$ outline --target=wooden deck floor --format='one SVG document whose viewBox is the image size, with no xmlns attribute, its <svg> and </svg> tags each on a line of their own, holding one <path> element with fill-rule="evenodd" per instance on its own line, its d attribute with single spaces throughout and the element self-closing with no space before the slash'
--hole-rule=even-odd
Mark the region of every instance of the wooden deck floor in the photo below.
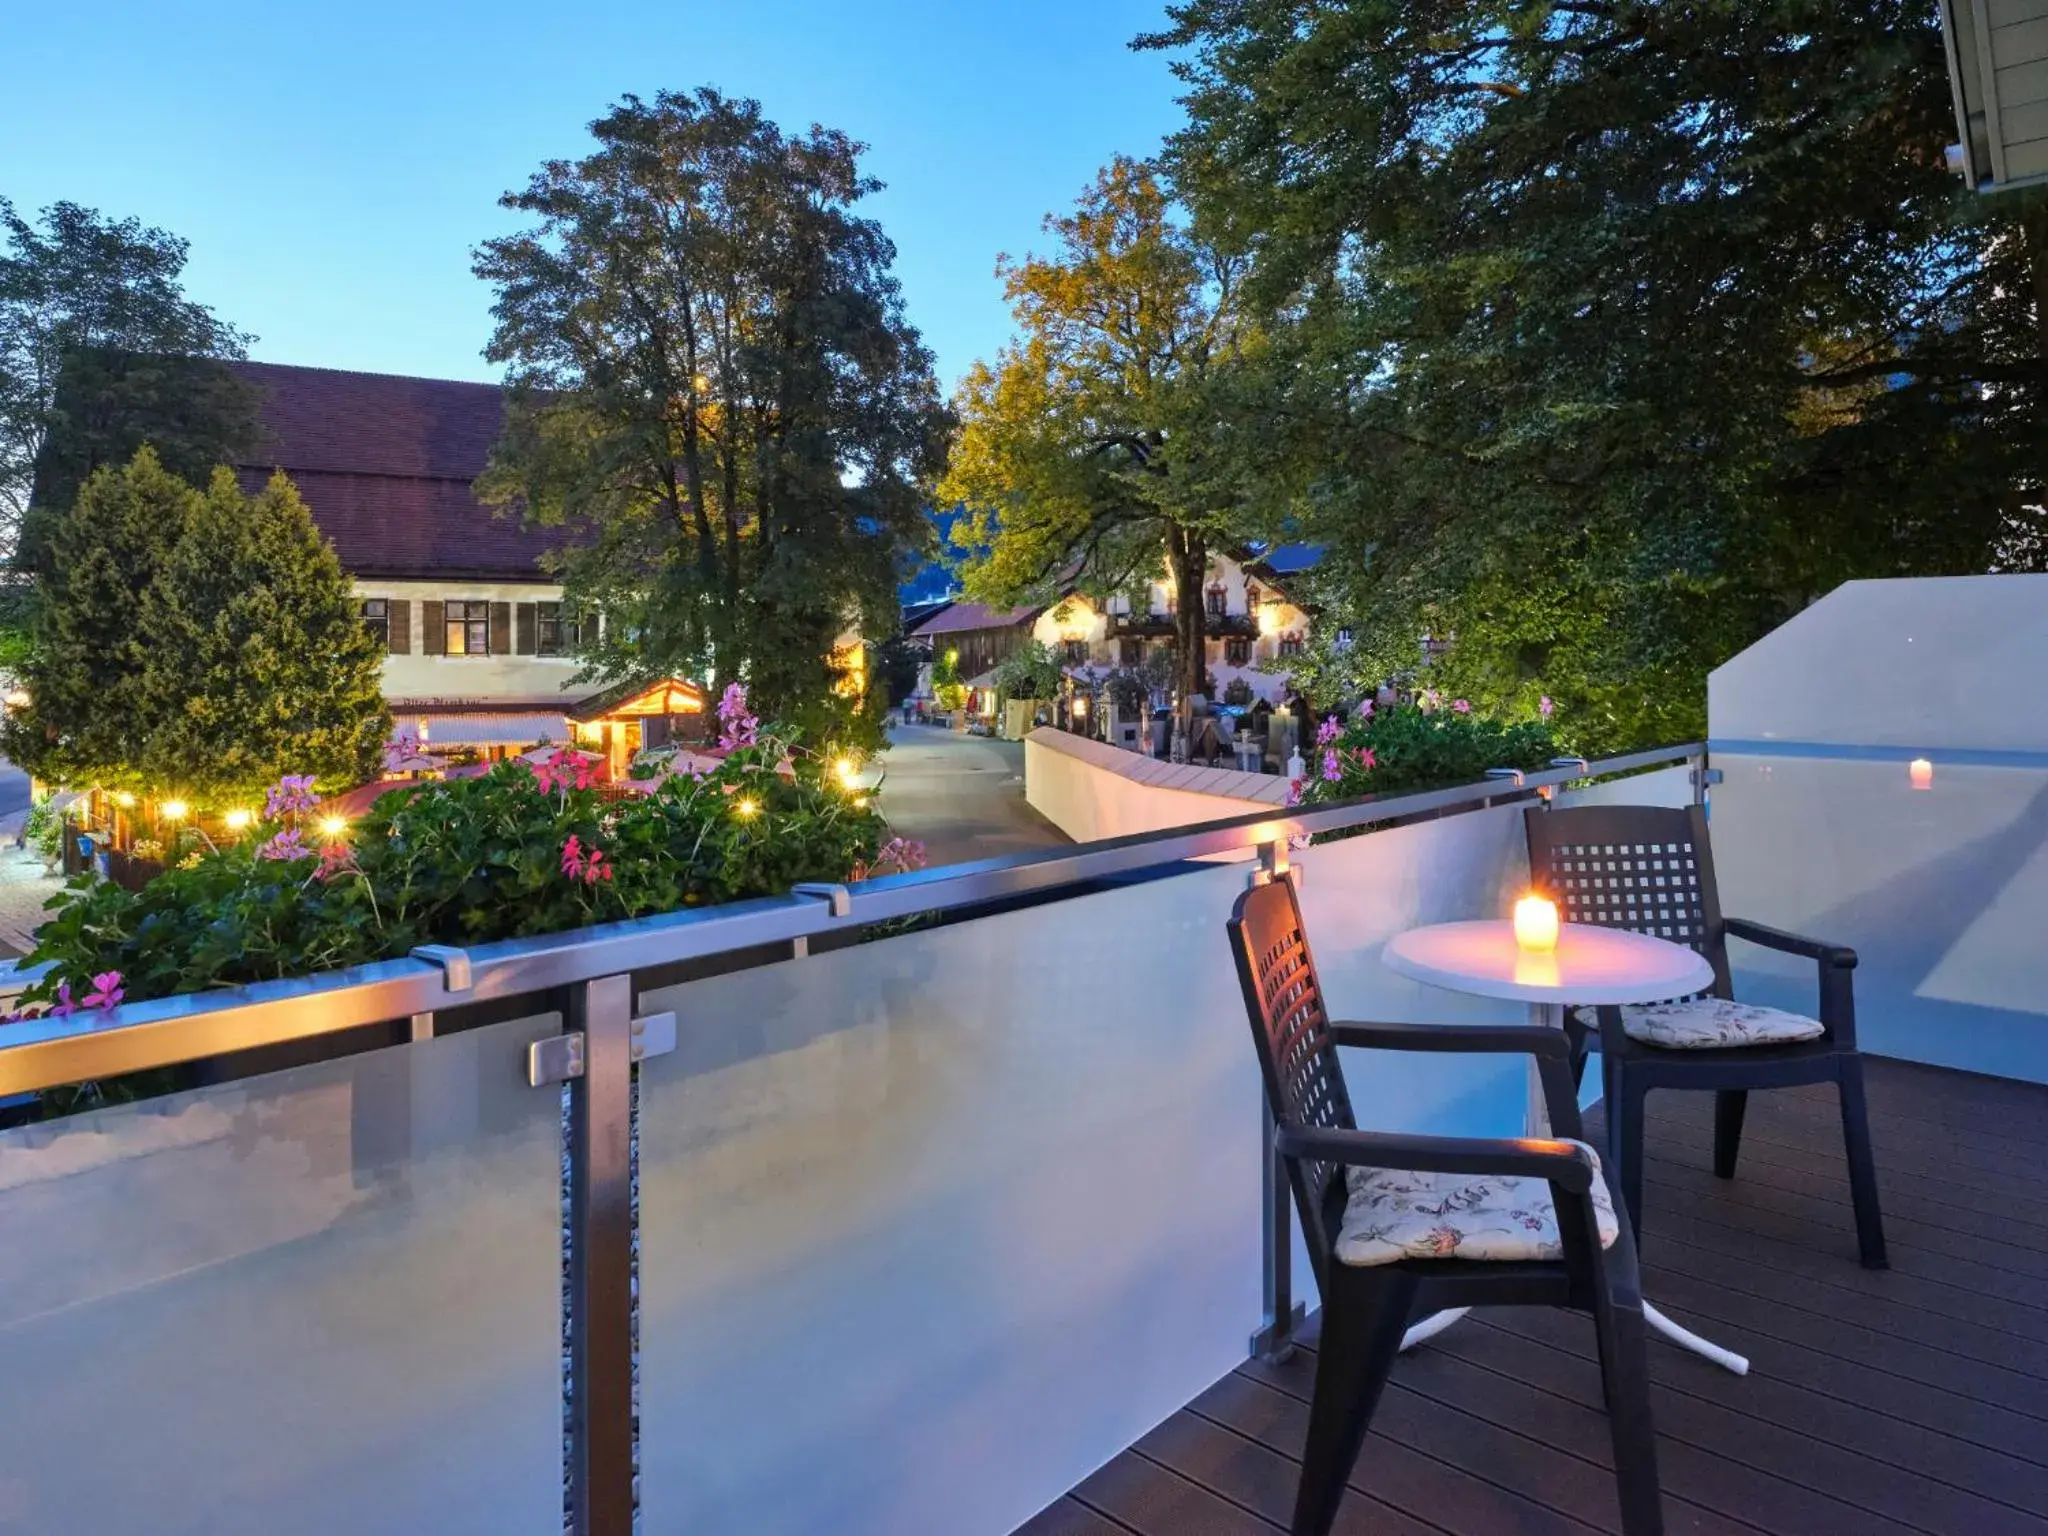
<svg viewBox="0 0 2048 1536">
<path fill-rule="evenodd" d="M 1738 1379 L 1652 1336 L 1650 1371 L 1670 1532 L 1767 1532 L 1790 1536 L 2048 1533 L 2048 1180 L 2048 1089 L 1873 1060 L 1869 1085 L 1892 1268 L 1871 1274 L 1858 1267 L 1832 1091 L 1790 1090 L 1752 1094 L 1740 1171 L 1731 1183 L 1710 1176 L 1711 1095 L 1652 1096 L 1643 1255 L 1646 1291 L 1673 1317 L 1753 1358 L 1751 1375 Z M 1358 1463 L 1337 1532 L 1467 1536 L 1619 1531 L 1590 1323 L 1557 1310 L 1505 1309 L 1474 1316 L 1401 1359 Z M 1271 1536 L 1290 1516 L 1314 1363 L 1307 1349 L 1282 1366 L 1244 1365 L 1025 1526 L 1018 1536 Z"/>
</svg>

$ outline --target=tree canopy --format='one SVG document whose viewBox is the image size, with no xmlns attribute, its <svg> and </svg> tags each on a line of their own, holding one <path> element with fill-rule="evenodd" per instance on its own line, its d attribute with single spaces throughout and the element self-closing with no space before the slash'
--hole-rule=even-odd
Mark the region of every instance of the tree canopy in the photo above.
<svg viewBox="0 0 2048 1536">
<path fill-rule="evenodd" d="M 559 562 L 570 601 L 607 611 L 606 641 L 590 658 L 601 677 L 675 671 L 748 682 L 766 709 L 814 734 L 857 729 L 828 660 L 836 637 L 851 623 L 879 636 L 895 630 L 895 585 L 906 556 L 929 546 L 926 492 L 942 468 L 952 429 L 926 348 L 904 316 L 891 242 L 854 208 L 879 185 L 859 168 L 862 146 L 827 128 L 786 135 L 753 103 L 708 90 L 624 99 L 592 127 L 597 147 L 581 159 L 552 161 L 502 203 L 537 225 L 480 246 L 474 268 L 497 289 L 490 357 L 507 367 L 508 423 L 484 492 L 542 522 L 577 527 Z M 882 701 L 876 696 L 863 713 L 871 730 Z"/>
<path fill-rule="evenodd" d="M 346 788 L 373 776 L 389 723 L 381 695 L 381 654 L 360 618 L 348 579 L 289 481 L 278 475 L 253 498 L 242 493 L 231 470 L 218 469 L 204 493 L 172 474 L 146 446 L 125 465 L 93 473 L 70 510 L 50 524 L 51 571 L 43 580 L 30 655 L 21 672 L 30 703 L 8 715 L 0 740 L 8 758 L 47 781 L 144 791 L 172 791 L 214 805 L 254 793 L 286 773 L 313 773 L 329 788 Z"/>
<path fill-rule="evenodd" d="M 146 442 L 171 473 L 196 481 L 251 439 L 255 420 L 254 396 L 218 360 L 240 356 L 250 338 L 186 296 L 180 283 L 189 248 L 184 240 L 133 219 L 113 220 L 70 202 L 56 203 L 33 225 L 0 200 L 0 481 L 0 554 L 12 553 L 32 505 L 56 513 L 68 508 L 95 468 L 125 463 Z M 42 554 L 31 548 L 29 564 L 41 567 Z"/>
<path fill-rule="evenodd" d="M 1103 595 L 1140 586 L 1165 568 L 1178 593 L 1176 647 L 1182 696 L 1200 691 L 1204 661 L 1204 585 L 1211 542 L 1234 517 L 1233 493 L 1218 477 L 1215 377 L 1247 348 L 1239 302 L 1240 260 L 1189 232 L 1154 168 L 1121 156 L 1101 171 L 1070 213 L 1046 218 L 1053 253 L 998 262 L 1019 334 L 992 362 L 973 365 L 955 401 L 964 427 L 940 496 L 966 509 L 952 536 L 967 551 L 962 578 L 971 597 L 993 604 L 1054 600 L 1070 585 Z"/>
<path fill-rule="evenodd" d="M 1357 640 L 1341 666 L 1369 678 L 1413 666 L 1421 632 L 1453 637 L 1440 666 L 1454 691 L 1513 714 L 1552 694 L 1582 742 L 1596 748 L 1695 735 L 1704 727 L 1706 670 L 1847 578 L 2012 568 L 2041 558 L 2048 208 L 2039 194 L 1980 201 L 1942 167 L 1954 126 L 1935 11 L 1900 0 L 1507 3 L 1439 0 L 1308 8 L 1288 0 L 1185 0 L 1155 45 L 1176 47 L 1191 114 L 1168 157 L 1200 228 L 1251 255 L 1248 297 L 1272 333 L 1271 347 L 1240 393 L 1271 430 L 1235 439 L 1263 510 L 1330 544 L 1318 595 Z"/>
<path fill-rule="evenodd" d="M 361 616 L 352 584 L 292 483 L 280 471 L 254 496 L 243 494 L 232 471 L 219 467 L 155 578 L 143 592 L 137 636 L 141 655 L 139 689 L 149 723 L 134 753 L 148 782 L 217 802 L 252 793 L 288 774 L 314 774 L 327 790 L 343 789 L 375 777 L 390 723 L 382 695 L 382 651 Z"/>
</svg>

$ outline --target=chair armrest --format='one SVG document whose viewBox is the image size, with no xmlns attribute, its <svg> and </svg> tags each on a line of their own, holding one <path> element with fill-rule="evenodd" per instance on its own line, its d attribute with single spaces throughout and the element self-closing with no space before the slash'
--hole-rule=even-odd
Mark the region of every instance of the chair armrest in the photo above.
<svg viewBox="0 0 2048 1536">
<path fill-rule="evenodd" d="M 1569 1043 L 1562 1030 L 1536 1025 L 1430 1025 L 1344 1021 L 1333 1021 L 1328 1028 L 1337 1045 L 1365 1048 L 1433 1052 L 1510 1053 L 1569 1061 Z"/>
<path fill-rule="evenodd" d="M 1274 1146 L 1283 1156 L 1358 1166 L 1459 1174 L 1516 1176 L 1542 1178 L 1573 1194 L 1589 1192 L 1595 1171 L 1591 1150 L 1575 1142 L 1548 1139 L 1456 1138 L 1343 1130 L 1282 1124 L 1275 1131 Z"/>
<path fill-rule="evenodd" d="M 1728 936 L 1742 939 L 1783 952 L 1815 960 L 1825 967 L 1853 970 L 1858 962 L 1854 949 L 1787 932 L 1751 920 L 1724 917 L 1724 931 Z"/>
</svg>

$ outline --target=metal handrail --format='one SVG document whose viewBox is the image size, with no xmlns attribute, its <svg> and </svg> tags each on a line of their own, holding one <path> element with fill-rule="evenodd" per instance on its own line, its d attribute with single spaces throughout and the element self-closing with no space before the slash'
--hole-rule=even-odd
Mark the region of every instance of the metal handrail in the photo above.
<svg viewBox="0 0 2048 1536">
<path fill-rule="evenodd" d="M 477 946 L 466 951 L 468 986 L 446 952 L 127 1005 L 110 1011 L 20 1021 L 0 1032 L 0 1096 L 191 1061 L 456 1007 L 560 988 L 609 976 L 834 933 L 896 918 L 947 912 L 1261 847 L 1282 850 L 1296 837 L 1411 819 L 1531 796 L 1545 787 L 1703 759 L 1705 744 L 1691 743 L 1524 774 L 1518 787 L 1492 781 L 1432 791 L 1243 815 L 1167 832 L 1140 833 L 1051 852 L 1025 854 L 873 879 L 843 888 L 796 893 Z"/>
</svg>

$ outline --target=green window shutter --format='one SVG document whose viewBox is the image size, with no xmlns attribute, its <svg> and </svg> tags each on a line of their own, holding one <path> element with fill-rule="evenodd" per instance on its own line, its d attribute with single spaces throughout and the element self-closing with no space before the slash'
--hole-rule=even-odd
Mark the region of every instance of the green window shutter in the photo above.
<svg viewBox="0 0 2048 1536">
<path fill-rule="evenodd" d="M 446 651 L 446 634 L 445 605 L 443 601 L 426 600 L 422 602 L 424 635 L 423 652 L 428 655 L 444 655 Z"/>
<path fill-rule="evenodd" d="M 522 655 L 535 655 L 537 643 L 537 608 L 535 603 L 523 602 L 516 605 L 516 653 Z"/>
<path fill-rule="evenodd" d="M 393 599 L 388 602 L 389 654 L 402 655 L 411 653 L 410 623 L 412 606 L 410 599 Z"/>
<path fill-rule="evenodd" d="M 495 602 L 490 605 L 490 653 L 494 655 L 512 654 L 512 615 L 511 604 L 504 602 Z"/>
</svg>

